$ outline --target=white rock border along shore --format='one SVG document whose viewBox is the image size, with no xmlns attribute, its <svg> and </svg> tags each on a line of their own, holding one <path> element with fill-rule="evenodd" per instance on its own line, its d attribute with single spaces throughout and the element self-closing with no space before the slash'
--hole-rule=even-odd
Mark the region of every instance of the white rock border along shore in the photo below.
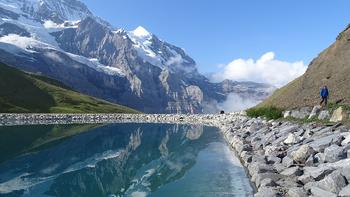
<svg viewBox="0 0 350 197">
<path fill-rule="evenodd" d="M 0 126 L 8 125 L 49 124 L 99 123 L 132 122 L 201 124 L 218 127 L 224 135 L 227 141 L 235 150 L 256 188 L 255 196 L 288 196 L 292 197 L 303 196 L 350 196 L 350 134 L 349 129 L 339 123 L 333 126 L 322 126 L 311 123 L 302 125 L 285 121 L 269 121 L 259 118 L 249 118 L 239 113 L 219 115 L 181 115 L 173 114 L 169 115 L 163 114 L 0 114 Z"/>
</svg>

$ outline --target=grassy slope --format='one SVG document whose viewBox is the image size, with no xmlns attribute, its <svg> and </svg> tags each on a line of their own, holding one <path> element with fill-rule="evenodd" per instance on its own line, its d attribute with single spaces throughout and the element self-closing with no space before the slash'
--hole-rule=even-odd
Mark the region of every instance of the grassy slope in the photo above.
<svg viewBox="0 0 350 197">
<path fill-rule="evenodd" d="M 0 113 L 69 113 L 138 113 L 137 111 L 120 105 L 114 104 L 92 97 L 81 94 L 70 89 L 61 83 L 57 81 L 40 76 L 28 74 L 0 63 Z"/>
<path fill-rule="evenodd" d="M 329 102 L 338 102 L 346 105 L 350 104 L 350 90 L 349 86 L 350 64 L 350 47 L 349 43 L 350 37 L 350 26 L 338 35 L 336 42 L 319 54 L 310 64 L 305 74 L 278 90 L 270 97 L 262 103 L 258 107 L 275 106 L 281 108 L 288 109 L 297 108 L 305 106 L 314 106 L 320 102 L 319 93 L 320 86 L 327 85 L 330 91 Z"/>
</svg>

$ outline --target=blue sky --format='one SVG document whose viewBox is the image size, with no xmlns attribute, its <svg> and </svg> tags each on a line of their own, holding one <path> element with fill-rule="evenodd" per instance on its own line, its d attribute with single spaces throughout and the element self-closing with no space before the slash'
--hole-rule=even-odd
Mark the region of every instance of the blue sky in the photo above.
<svg viewBox="0 0 350 197">
<path fill-rule="evenodd" d="M 335 39 L 339 32 L 343 30 L 350 21 L 350 15 L 348 11 L 350 4 L 349 0 L 228 0 L 119 0 L 81 0 L 97 15 L 105 19 L 115 26 L 130 30 L 142 26 L 162 39 L 185 49 L 188 54 L 195 59 L 202 73 L 217 72 L 220 64 L 228 64 L 232 61 L 239 58 L 249 58 L 258 59 L 267 52 L 273 51 L 277 59 L 288 62 L 303 61 L 306 65 L 320 52 L 331 44 Z"/>
</svg>

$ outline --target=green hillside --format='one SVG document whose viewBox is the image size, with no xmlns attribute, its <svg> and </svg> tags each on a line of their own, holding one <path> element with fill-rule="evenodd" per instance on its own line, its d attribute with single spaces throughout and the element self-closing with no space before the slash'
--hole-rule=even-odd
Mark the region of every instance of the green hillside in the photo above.
<svg viewBox="0 0 350 197">
<path fill-rule="evenodd" d="M 314 106 L 320 103 L 320 99 L 319 92 L 321 87 L 327 85 L 330 91 L 329 102 L 348 106 L 350 103 L 350 90 L 349 86 L 350 66 L 350 47 L 349 43 L 350 37 L 350 25 L 342 32 L 341 32 L 334 43 L 318 55 L 310 64 L 306 72 L 301 76 L 275 92 L 275 93 L 259 105 L 257 107 L 262 107 L 273 106 L 284 109 L 289 109 L 298 108 L 306 106 Z"/>
<path fill-rule="evenodd" d="M 28 74 L 16 69 L 0 63 L 0 113 L 138 113 L 137 111 L 124 106 L 111 103 L 92 97 L 81 94 L 72 90 L 68 87 L 58 81 L 41 76 L 30 74 Z"/>
</svg>

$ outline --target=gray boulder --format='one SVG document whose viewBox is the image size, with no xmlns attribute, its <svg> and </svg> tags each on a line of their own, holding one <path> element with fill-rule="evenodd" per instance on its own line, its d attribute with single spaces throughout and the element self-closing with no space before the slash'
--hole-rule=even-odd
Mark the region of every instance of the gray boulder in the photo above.
<svg viewBox="0 0 350 197">
<path fill-rule="evenodd" d="M 319 152 L 323 152 L 325 148 L 330 146 L 330 145 L 335 143 L 336 144 L 340 144 L 343 138 L 339 133 L 333 133 L 335 134 L 330 134 L 326 136 L 320 138 L 314 139 L 315 140 L 311 142 L 310 145 L 315 151 Z"/>
<path fill-rule="evenodd" d="M 341 134 L 343 135 L 345 139 L 341 142 L 341 145 L 344 146 L 350 143 L 350 132 L 345 132 L 347 133 Z"/>
<path fill-rule="evenodd" d="M 348 185 L 342 189 L 339 193 L 339 196 L 342 197 L 349 197 L 350 195 L 350 185 Z"/>
<path fill-rule="evenodd" d="M 317 115 L 320 111 L 321 110 L 321 106 L 319 105 L 315 105 L 317 106 L 314 106 L 308 118 L 309 119 L 311 119 L 317 116 Z"/>
<path fill-rule="evenodd" d="M 291 117 L 298 119 L 304 119 L 308 117 L 309 116 L 309 112 L 305 110 L 294 110 L 292 111 L 291 112 Z"/>
<path fill-rule="evenodd" d="M 299 176 L 297 180 L 304 184 L 304 185 L 311 182 L 312 182 L 316 181 L 309 175 L 303 174 L 305 175 Z"/>
<path fill-rule="evenodd" d="M 325 161 L 328 162 L 335 162 L 345 157 L 344 156 L 343 148 L 338 146 L 339 145 L 333 144 L 332 145 L 326 148 L 325 149 L 324 153 L 325 157 Z"/>
<path fill-rule="evenodd" d="M 349 166 L 342 168 L 341 171 L 342 176 L 343 176 L 348 180 L 346 181 L 350 182 L 350 164 Z"/>
<path fill-rule="evenodd" d="M 303 171 L 297 166 L 289 168 L 288 168 L 282 171 L 280 174 L 287 176 L 299 176 L 303 174 Z"/>
<path fill-rule="evenodd" d="M 269 164 L 274 164 L 281 163 L 281 158 L 274 156 L 267 156 L 266 159 Z"/>
<path fill-rule="evenodd" d="M 319 163 L 324 163 L 325 161 L 325 154 L 323 153 L 317 153 L 314 157 L 316 162 Z"/>
<path fill-rule="evenodd" d="M 337 197 L 337 195 L 328 191 L 322 189 L 318 187 L 311 187 L 311 189 L 310 190 L 312 195 L 316 197 Z"/>
<path fill-rule="evenodd" d="M 288 168 L 294 164 L 293 158 L 292 160 L 291 158 L 287 156 L 282 159 L 282 164 L 286 167 Z"/>
<path fill-rule="evenodd" d="M 325 120 L 330 118 L 330 114 L 328 110 L 322 110 L 319 115 L 318 118 L 320 120 Z"/>
<path fill-rule="evenodd" d="M 252 177 L 252 181 L 256 183 L 255 184 L 258 188 L 260 185 L 262 180 L 263 180 L 267 178 L 271 178 L 270 179 L 276 182 L 283 177 L 282 175 L 275 173 L 271 172 L 267 172 L 265 173 L 258 173 L 253 175 Z"/>
<path fill-rule="evenodd" d="M 307 197 L 307 193 L 306 192 L 303 188 L 297 187 L 291 187 L 293 188 L 289 188 L 286 196 L 291 197 Z"/>
<path fill-rule="evenodd" d="M 261 181 L 260 186 L 261 187 L 274 187 L 278 186 L 275 181 L 274 181 L 270 178 L 265 178 L 265 179 Z"/>
<path fill-rule="evenodd" d="M 303 168 L 304 172 L 304 175 L 311 176 L 313 179 L 318 180 L 322 179 L 324 177 L 334 171 L 334 168 L 329 166 L 321 166 L 321 165 L 317 167 L 305 167 Z"/>
<path fill-rule="evenodd" d="M 317 186 L 320 188 L 333 193 L 338 194 L 341 190 L 342 188 L 346 186 L 346 181 L 344 177 L 342 176 L 340 171 L 338 170 L 337 170 L 328 175 L 323 179 L 321 181 L 317 182 Z"/>
<path fill-rule="evenodd" d="M 305 161 L 305 165 L 308 166 L 313 166 L 314 164 L 314 160 L 315 160 L 313 155 L 312 155 Z"/>
<path fill-rule="evenodd" d="M 277 197 L 281 196 L 278 191 L 275 187 L 261 187 L 257 190 L 259 191 L 253 196 L 258 197 Z"/>
</svg>

